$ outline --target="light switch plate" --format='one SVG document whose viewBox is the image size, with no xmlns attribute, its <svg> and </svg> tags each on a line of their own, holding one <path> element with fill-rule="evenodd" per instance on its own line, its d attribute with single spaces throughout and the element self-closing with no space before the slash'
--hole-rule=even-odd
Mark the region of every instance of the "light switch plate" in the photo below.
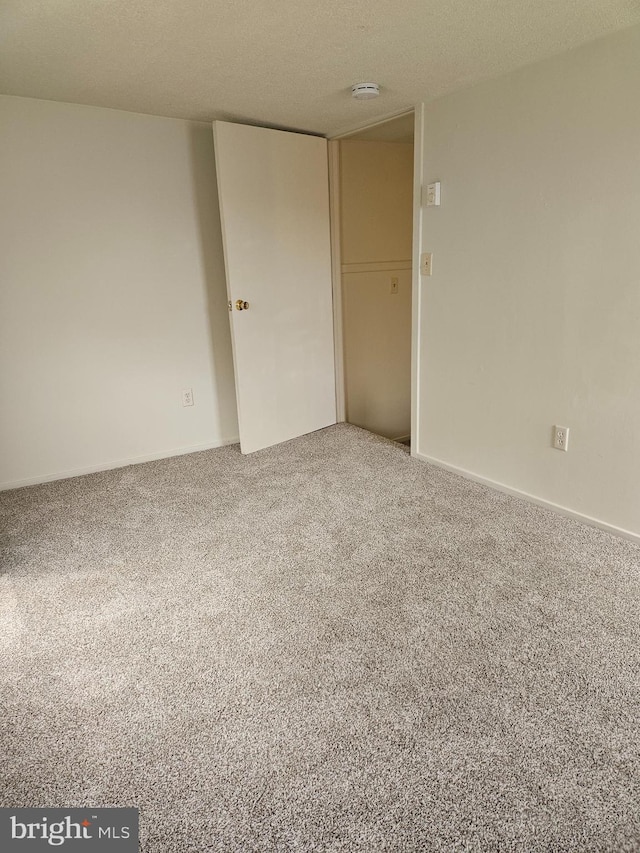
<svg viewBox="0 0 640 853">
<path fill-rule="evenodd" d="M 426 202 L 426 206 L 440 206 L 440 191 L 441 185 L 439 181 L 427 184 Z"/>
<path fill-rule="evenodd" d="M 433 252 L 426 252 L 421 254 L 420 271 L 421 276 L 432 276 L 432 266 Z"/>
</svg>

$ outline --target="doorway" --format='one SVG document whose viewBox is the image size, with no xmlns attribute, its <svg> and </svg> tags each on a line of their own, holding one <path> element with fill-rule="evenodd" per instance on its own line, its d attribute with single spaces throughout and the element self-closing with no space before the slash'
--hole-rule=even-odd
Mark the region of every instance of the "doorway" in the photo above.
<svg viewBox="0 0 640 853">
<path fill-rule="evenodd" d="M 410 445 L 412 381 L 411 377 L 414 208 L 414 116 L 412 112 L 332 140 L 332 203 L 335 295 L 338 302 L 336 334 L 340 339 L 336 348 L 339 361 L 338 378 L 338 408 L 346 421 L 388 438 Z"/>
</svg>

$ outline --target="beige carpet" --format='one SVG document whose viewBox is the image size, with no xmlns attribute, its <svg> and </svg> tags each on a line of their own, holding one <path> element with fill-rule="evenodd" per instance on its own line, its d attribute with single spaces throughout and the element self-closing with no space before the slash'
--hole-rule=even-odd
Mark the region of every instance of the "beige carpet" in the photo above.
<svg viewBox="0 0 640 853">
<path fill-rule="evenodd" d="M 399 446 L 343 424 L 245 458 L 231 447 L 1 494 L 5 573 L 1 581 L 1 804 L 14 806 L 137 805 L 141 812 L 141 850 L 150 853 L 290 851 L 640 851 L 639 675 L 640 671 L 640 551 L 636 546 L 413 460 Z"/>
</svg>

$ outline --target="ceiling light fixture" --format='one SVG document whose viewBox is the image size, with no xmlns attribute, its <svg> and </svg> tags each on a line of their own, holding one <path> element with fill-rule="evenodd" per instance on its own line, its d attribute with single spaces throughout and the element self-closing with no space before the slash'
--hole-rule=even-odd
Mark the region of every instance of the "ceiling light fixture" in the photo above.
<svg viewBox="0 0 640 853">
<path fill-rule="evenodd" d="M 362 83 L 354 84 L 352 87 L 352 97 L 359 100 L 365 100 L 375 98 L 380 94 L 380 89 L 379 84 L 372 82 L 364 82 Z"/>
</svg>

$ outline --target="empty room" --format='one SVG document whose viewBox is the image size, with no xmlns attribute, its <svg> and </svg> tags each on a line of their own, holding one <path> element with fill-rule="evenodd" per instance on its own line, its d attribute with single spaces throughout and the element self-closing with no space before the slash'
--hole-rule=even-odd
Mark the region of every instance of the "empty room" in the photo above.
<svg viewBox="0 0 640 853">
<path fill-rule="evenodd" d="M 640 851 L 640 108 L 640 5 L 629 0 L 473 0 L 207 3 L 185 0 L 36 3 L 8 0 L 0 18 L 0 849 L 168 853 L 387 853 Z"/>
</svg>

